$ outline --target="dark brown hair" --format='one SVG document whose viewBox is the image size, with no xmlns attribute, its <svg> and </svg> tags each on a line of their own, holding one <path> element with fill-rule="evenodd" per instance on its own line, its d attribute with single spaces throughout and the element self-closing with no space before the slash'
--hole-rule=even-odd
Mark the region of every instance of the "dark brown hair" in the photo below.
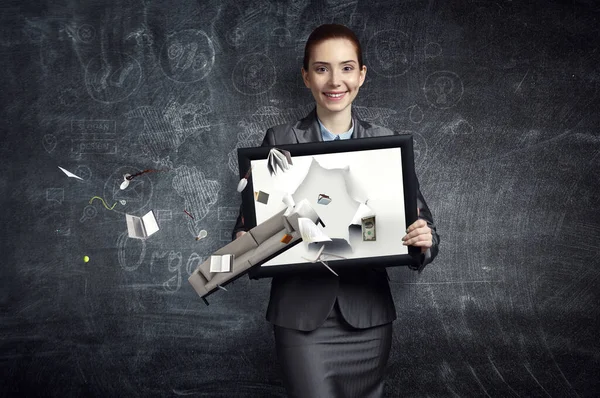
<svg viewBox="0 0 600 398">
<path fill-rule="evenodd" d="M 308 71 L 310 55 L 313 48 L 322 42 L 329 39 L 347 39 L 354 45 L 357 55 L 359 66 L 361 69 L 363 65 L 362 50 L 359 40 L 352 30 L 343 25 L 337 24 L 324 24 L 316 28 L 310 35 L 305 45 L 303 64 L 304 70 Z"/>
</svg>

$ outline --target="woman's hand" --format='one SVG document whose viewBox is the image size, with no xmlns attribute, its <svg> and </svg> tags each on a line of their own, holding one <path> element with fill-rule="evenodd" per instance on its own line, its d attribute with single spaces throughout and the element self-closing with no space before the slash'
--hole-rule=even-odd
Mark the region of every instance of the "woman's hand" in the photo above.
<svg viewBox="0 0 600 398">
<path fill-rule="evenodd" d="M 242 235 L 246 233 L 246 231 L 238 231 L 236 234 L 236 239 L 240 238 Z"/>
<path fill-rule="evenodd" d="M 402 238 L 403 242 L 403 245 L 407 246 L 411 245 L 412 246 L 420 247 L 423 254 L 432 246 L 432 237 L 431 230 L 428 226 L 426 221 L 422 219 L 419 219 L 416 221 L 407 228 L 407 234 Z M 419 215 L 419 209 L 417 209 L 418 213 Z"/>
</svg>

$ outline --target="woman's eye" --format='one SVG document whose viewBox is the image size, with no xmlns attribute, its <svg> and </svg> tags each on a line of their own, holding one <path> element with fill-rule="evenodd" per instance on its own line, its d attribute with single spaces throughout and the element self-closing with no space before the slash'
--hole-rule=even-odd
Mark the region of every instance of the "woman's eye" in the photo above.
<svg viewBox="0 0 600 398">
<path fill-rule="evenodd" d="M 353 69 L 353 67 L 351 66 L 344 66 L 343 69 L 345 71 L 352 71 Z"/>
<path fill-rule="evenodd" d="M 325 72 L 328 70 L 324 67 L 317 67 L 316 70 L 318 72 Z"/>
</svg>

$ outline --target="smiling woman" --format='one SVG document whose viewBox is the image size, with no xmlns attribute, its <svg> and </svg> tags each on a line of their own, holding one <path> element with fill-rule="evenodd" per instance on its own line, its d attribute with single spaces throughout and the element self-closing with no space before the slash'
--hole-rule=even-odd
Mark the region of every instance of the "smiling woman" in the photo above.
<svg viewBox="0 0 600 398">
<path fill-rule="evenodd" d="M 340 271 L 338 275 L 328 274 L 285 274 L 273 278 L 266 319 L 273 324 L 277 354 L 281 367 L 285 387 L 290 397 L 379 397 L 383 395 L 383 381 L 392 341 L 392 321 L 396 319 L 395 305 L 391 294 L 386 271 L 367 267 Z M 314 29 L 306 43 L 303 66 L 301 72 L 305 84 L 311 91 L 317 107 L 300 121 L 268 129 L 263 142 L 265 146 L 362 138 L 397 134 L 394 131 L 362 121 L 352 112 L 352 104 L 365 80 L 367 68 L 363 63 L 360 42 L 354 33 L 344 25 L 328 24 Z M 407 233 L 398 244 L 417 246 L 422 251 L 420 270 L 437 256 L 439 238 L 436 232 L 431 213 L 416 183 L 419 219 L 407 228 Z M 240 213 L 233 235 L 238 238 L 247 230 Z"/>
</svg>

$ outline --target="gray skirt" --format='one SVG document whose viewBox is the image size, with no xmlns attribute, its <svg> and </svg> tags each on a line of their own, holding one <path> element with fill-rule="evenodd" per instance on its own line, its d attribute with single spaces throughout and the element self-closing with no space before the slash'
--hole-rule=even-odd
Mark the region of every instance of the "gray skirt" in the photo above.
<svg viewBox="0 0 600 398">
<path fill-rule="evenodd" d="M 274 333 L 278 360 L 281 366 L 284 385 L 290 397 L 307 398 L 322 398 L 338 397 L 348 398 L 383 397 L 383 381 L 392 341 L 392 323 L 365 329 L 356 329 L 346 323 L 341 315 L 336 302 L 324 324 L 315 330 L 308 332 L 274 326 Z"/>
</svg>

